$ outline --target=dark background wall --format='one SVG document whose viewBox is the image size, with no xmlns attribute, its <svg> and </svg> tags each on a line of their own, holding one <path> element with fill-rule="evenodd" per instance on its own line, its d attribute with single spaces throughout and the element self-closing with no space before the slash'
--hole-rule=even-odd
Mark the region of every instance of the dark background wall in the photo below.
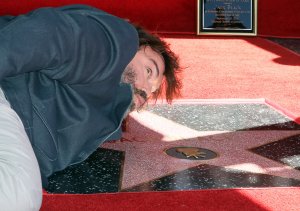
<svg viewBox="0 0 300 211">
<path fill-rule="evenodd" d="M 76 0 L 21 0 L 0 0 L 0 15 L 16 15 L 25 13 L 36 8 L 46 6 L 58 6 L 70 4 L 86 4 L 97 7 L 120 17 L 129 19 L 134 22 L 140 23 L 150 30 L 162 33 L 181 34 L 195 34 L 197 26 L 196 16 L 197 6 L 197 0 Z M 263 36 L 279 37 L 300 38 L 300 0 L 258 0 L 258 35 Z"/>
</svg>

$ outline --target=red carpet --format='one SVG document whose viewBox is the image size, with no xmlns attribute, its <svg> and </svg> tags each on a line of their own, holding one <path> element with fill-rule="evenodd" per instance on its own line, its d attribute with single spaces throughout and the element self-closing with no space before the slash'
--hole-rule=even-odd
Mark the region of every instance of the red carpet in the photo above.
<svg viewBox="0 0 300 211">
<path fill-rule="evenodd" d="M 300 106 L 298 102 L 300 98 L 300 56 L 261 38 L 246 38 L 242 39 L 217 37 L 192 37 L 183 37 L 167 38 L 174 50 L 179 53 L 185 70 L 183 74 L 184 80 L 183 98 L 212 99 L 245 98 L 265 98 L 281 107 L 300 121 Z M 44 194 L 42 210 L 191 210 L 281 210 L 300 210 L 300 188 L 266 188 L 264 189 L 239 189 L 163 192 L 128 193 L 81 195 L 58 195 Z M 153 31 L 176 34 L 195 34 L 196 26 L 196 0 L 190 1 L 185 0 L 165 1 L 106 0 L 99 1 L 93 0 L 82 0 L 74 1 L 70 0 L 48 1 L 35 0 L 27 1 L 11 1 L 0 1 L 0 15 L 24 13 L 41 6 L 56 6 L 74 3 L 83 3 L 93 5 L 118 15 L 143 24 Z M 258 34 L 262 36 L 295 37 L 300 37 L 300 25 L 299 0 L 260 0 L 258 7 Z"/>
<path fill-rule="evenodd" d="M 174 34 L 196 34 L 196 10 L 197 0 L 167 0 L 163 1 L 157 0 L 101 0 L 48 0 L 44 1 L 38 0 L 26 0 L 22 1 L 14 0 L 8 1 L 0 1 L 0 15 L 9 14 L 13 14 L 14 15 L 27 12 L 33 9 L 44 6 L 57 6 L 77 3 L 90 5 L 101 8 L 118 16 L 130 19 L 131 21 L 140 23 L 149 29 L 155 31 Z M 300 23 L 299 25 L 300 15 L 299 11 L 300 5 L 300 0 L 258 0 L 258 35 L 263 36 L 288 37 L 296 37 L 300 38 Z"/>
<path fill-rule="evenodd" d="M 129 193 L 107 194 L 73 195 L 47 195 L 45 202 L 41 210 L 48 211 L 52 211 L 63 210 L 68 211 L 87 210 L 91 211 L 102 210 L 182 210 L 203 210 L 207 211 L 234 210 L 261 211 L 295 211 L 299 209 L 300 188 L 273 188 L 263 189 L 244 189 L 214 190 L 188 191 L 166 192 L 159 192 Z"/>
<path fill-rule="evenodd" d="M 265 98 L 290 112 L 294 118 L 300 118 L 300 105 L 297 99 L 300 99 L 300 56 L 271 42 L 261 38 L 250 38 L 240 39 L 226 38 L 186 39 L 175 38 L 168 39 L 175 51 L 179 52 L 183 66 L 186 67 L 183 75 L 184 81 L 183 94 L 183 98 L 208 99 L 247 98 L 253 99 L 258 98 Z"/>
</svg>

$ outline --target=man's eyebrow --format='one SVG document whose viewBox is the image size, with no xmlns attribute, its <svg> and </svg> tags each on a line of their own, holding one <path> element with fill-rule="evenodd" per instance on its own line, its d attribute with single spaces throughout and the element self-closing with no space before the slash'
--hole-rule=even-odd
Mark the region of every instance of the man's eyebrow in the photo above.
<svg viewBox="0 0 300 211">
<path fill-rule="evenodd" d="M 156 68 L 156 77 L 160 76 L 159 75 L 159 69 L 157 63 L 154 59 L 150 58 L 150 59 L 154 64 Z"/>
</svg>

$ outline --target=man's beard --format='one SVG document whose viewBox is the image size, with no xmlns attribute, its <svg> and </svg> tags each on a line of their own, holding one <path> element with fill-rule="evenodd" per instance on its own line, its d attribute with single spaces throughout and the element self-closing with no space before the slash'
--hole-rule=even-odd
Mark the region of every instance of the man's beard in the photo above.
<svg viewBox="0 0 300 211">
<path fill-rule="evenodd" d="M 130 111 L 138 110 L 138 111 L 142 109 L 147 101 L 148 97 L 147 98 L 147 93 L 144 91 L 135 87 L 135 85 L 137 78 L 136 73 L 134 70 L 131 66 L 127 66 L 124 71 L 122 75 L 121 81 L 124 83 L 127 83 L 132 85 L 133 89 L 133 94 L 135 95 L 139 95 L 144 101 L 144 103 L 138 107 L 137 106 L 133 99 L 132 101 L 132 105 L 131 103 Z"/>
</svg>

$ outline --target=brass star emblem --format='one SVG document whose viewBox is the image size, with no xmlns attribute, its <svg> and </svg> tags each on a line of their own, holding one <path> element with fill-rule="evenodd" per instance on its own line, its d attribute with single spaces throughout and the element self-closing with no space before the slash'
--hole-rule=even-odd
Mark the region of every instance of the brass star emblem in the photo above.
<svg viewBox="0 0 300 211">
<path fill-rule="evenodd" d="M 197 159 L 200 158 L 204 158 L 206 157 L 206 153 L 204 152 L 200 152 L 202 151 L 198 148 L 188 147 L 183 147 L 181 148 L 177 148 L 176 151 L 177 152 L 184 154 L 187 158 L 193 157 Z"/>
</svg>

